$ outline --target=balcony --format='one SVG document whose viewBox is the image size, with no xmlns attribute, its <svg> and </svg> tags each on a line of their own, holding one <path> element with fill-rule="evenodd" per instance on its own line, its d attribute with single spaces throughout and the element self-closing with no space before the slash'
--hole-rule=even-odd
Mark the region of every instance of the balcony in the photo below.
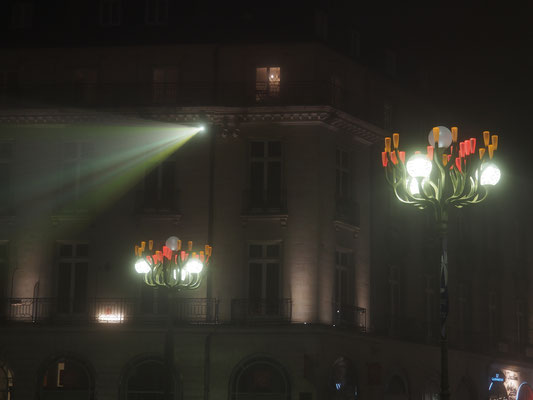
<svg viewBox="0 0 533 400">
<path fill-rule="evenodd" d="M 169 317 L 174 324 L 209 324 L 218 322 L 218 300 L 202 298 L 172 298 L 166 307 L 146 313 L 147 307 L 141 303 L 139 299 L 111 298 L 102 298 L 81 300 L 53 298 L 5 298 L 0 300 L 0 321 L 9 322 L 20 322 L 65 324 L 86 323 L 114 324 L 137 323 L 166 323 Z"/>
<path fill-rule="evenodd" d="M 231 305 L 231 321 L 235 323 L 252 324 L 256 323 L 260 324 L 265 323 L 282 324 L 291 322 L 292 312 L 292 303 L 291 299 L 286 298 L 284 299 L 273 300 L 261 299 L 233 299 Z"/>
<path fill-rule="evenodd" d="M 343 304 L 334 304 L 334 324 L 337 326 L 343 326 L 348 327 L 355 328 L 361 332 L 366 332 L 366 310 L 367 309 L 351 305 Z"/>
</svg>

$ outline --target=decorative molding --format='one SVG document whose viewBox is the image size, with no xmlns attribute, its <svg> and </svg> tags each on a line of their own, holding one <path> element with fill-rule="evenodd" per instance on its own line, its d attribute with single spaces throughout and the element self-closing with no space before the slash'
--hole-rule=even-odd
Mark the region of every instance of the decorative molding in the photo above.
<svg viewBox="0 0 533 400">
<path fill-rule="evenodd" d="M 288 214 L 241 214 L 242 227 L 246 227 L 249 221 L 278 221 L 283 228 L 287 227 L 288 218 Z"/>
<path fill-rule="evenodd" d="M 333 223 L 336 231 L 344 230 L 352 233 L 354 239 L 358 238 L 360 230 L 361 229 L 357 226 L 338 220 L 334 220 Z"/>
<path fill-rule="evenodd" d="M 148 125 L 158 122 L 167 122 L 188 124 L 209 123 L 223 128 L 230 121 L 237 125 L 266 122 L 288 124 L 317 123 L 323 123 L 336 130 L 341 130 L 351 133 L 357 141 L 366 144 L 371 144 L 382 140 L 386 134 L 385 130 L 329 106 L 273 106 L 269 107 L 150 107 L 90 110 L 68 109 L 0 109 L 0 124 L 58 124 L 95 123 Z"/>
</svg>

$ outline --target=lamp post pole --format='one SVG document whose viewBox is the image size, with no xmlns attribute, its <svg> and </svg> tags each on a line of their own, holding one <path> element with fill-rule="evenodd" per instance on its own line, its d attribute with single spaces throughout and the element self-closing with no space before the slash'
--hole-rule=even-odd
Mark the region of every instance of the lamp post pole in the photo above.
<svg viewBox="0 0 533 400">
<path fill-rule="evenodd" d="M 457 142 L 458 129 L 454 127 L 450 130 L 444 127 L 435 127 L 429 135 L 429 144 L 426 155 L 416 151 L 406 163 L 404 151 L 399 151 L 399 134 L 395 133 L 390 137 L 385 138 L 385 148 L 382 154 L 382 165 L 385 171 L 386 178 L 398 200 L 421 210 L 431 210 L 441 244 L 440 273 L 440 323 L 441 367 L 441 385 L 440 400 L 450 400 L 448 368 L 448 344 L 446 326 L 448 311 L 448 272 L 447 239 L 448 211 L 450 207 L 460 208 L 482 202 L 488 196 L 488 186 L 497 184 L 500 178 L 500 170 L 492 161 L 494 154 L 498 147 L 498 135 L 492 135 L 487 131 L 483 132 L 483 146 L 478 149 L 479 157 L 476 153 L 476 138 L 471 138 L 460 143 Z"/>
</svg>

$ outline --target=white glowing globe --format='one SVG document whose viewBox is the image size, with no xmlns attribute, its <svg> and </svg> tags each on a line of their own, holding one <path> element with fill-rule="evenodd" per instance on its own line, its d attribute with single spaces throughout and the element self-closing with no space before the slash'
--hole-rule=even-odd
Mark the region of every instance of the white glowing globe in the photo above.
<svg viewBox="0 0 533 400">
<path fill-rule="evenodd" d="M 179 238 L 175 236 L 171 236 L 166 240 L 165 245 L 173 251 L 179 250 L 178 249 L 178 244 Z"/>
<path fill-rule="evenodd" d="M 136 272 L 140 274 L 144 273 L 148 273 L 150 271 L 150 267 L 148 263 L 145 259 L 139 259 L 135 264 L 135 268 Z"/>
<path fill-rule="evenodd" d="M 193 258 L 188 261 L 185 266 L 185 270 L 189 273 L 199 273 L 201 272 L 203 268 L 203 264 L 200 260 Z"/>
<path fill-rule="evenodd" d="M 426 178 L 430 176 L 432 168 L 432 162 L 428 159 L 426 155 L 419 153 L 410 157 L 406 164 L 407 171 L 411 177 L 416 178 L 420 177 L 422 178 Z"/>
<path fill-rule="evenodd" d="M 451 145 L 452 141 L 452 136 L 451 132 L 447 127 L 443 126 L 438 126 L 439 130 L 439 143 L 438 143 L 440 148 L 447 148 Z M 428 135 L 428 141 L 431 146 L 435 146 L 434 136 L 433 134 L 433 130 L 431 130 Z"/>
<path fill-rule="evenodd" d="M 480 185 L 496 185 L 499 181 L 501 177 L 501 172 L 499 168 L 495 164 L 491 163 L 487 163 L 482 167 L 480 181 Z"/>
<path fill-rule="evenodd" d="M 417 195 L 421 192 L 419 192 L 419 187 L 417 179 L 413 178 L 409 180 L 409 186 L 408 186 L 410 194 L 413 195 Z"/>
</svg>

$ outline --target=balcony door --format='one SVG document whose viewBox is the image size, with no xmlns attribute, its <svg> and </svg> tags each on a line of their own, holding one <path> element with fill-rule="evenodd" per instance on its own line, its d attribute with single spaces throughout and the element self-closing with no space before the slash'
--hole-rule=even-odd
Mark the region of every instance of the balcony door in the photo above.
<svg viewBox="0 0 533 400">
<path fill-rule="evenodd" d="M 58 312 L 61 314 L 83 314 L 87 312 L 87 295 L 88 273 L 88 243 L 59 243 L 58 277 L 58 284 L 57 282 L 58 294 L 57 298 Z"/>
<path fill-rule="evenodd" d="M 249 245 L 249 312 L 254 315 L 279 315 L 280 286 L 280 243 L 255 243 Z"/>
</svg>

